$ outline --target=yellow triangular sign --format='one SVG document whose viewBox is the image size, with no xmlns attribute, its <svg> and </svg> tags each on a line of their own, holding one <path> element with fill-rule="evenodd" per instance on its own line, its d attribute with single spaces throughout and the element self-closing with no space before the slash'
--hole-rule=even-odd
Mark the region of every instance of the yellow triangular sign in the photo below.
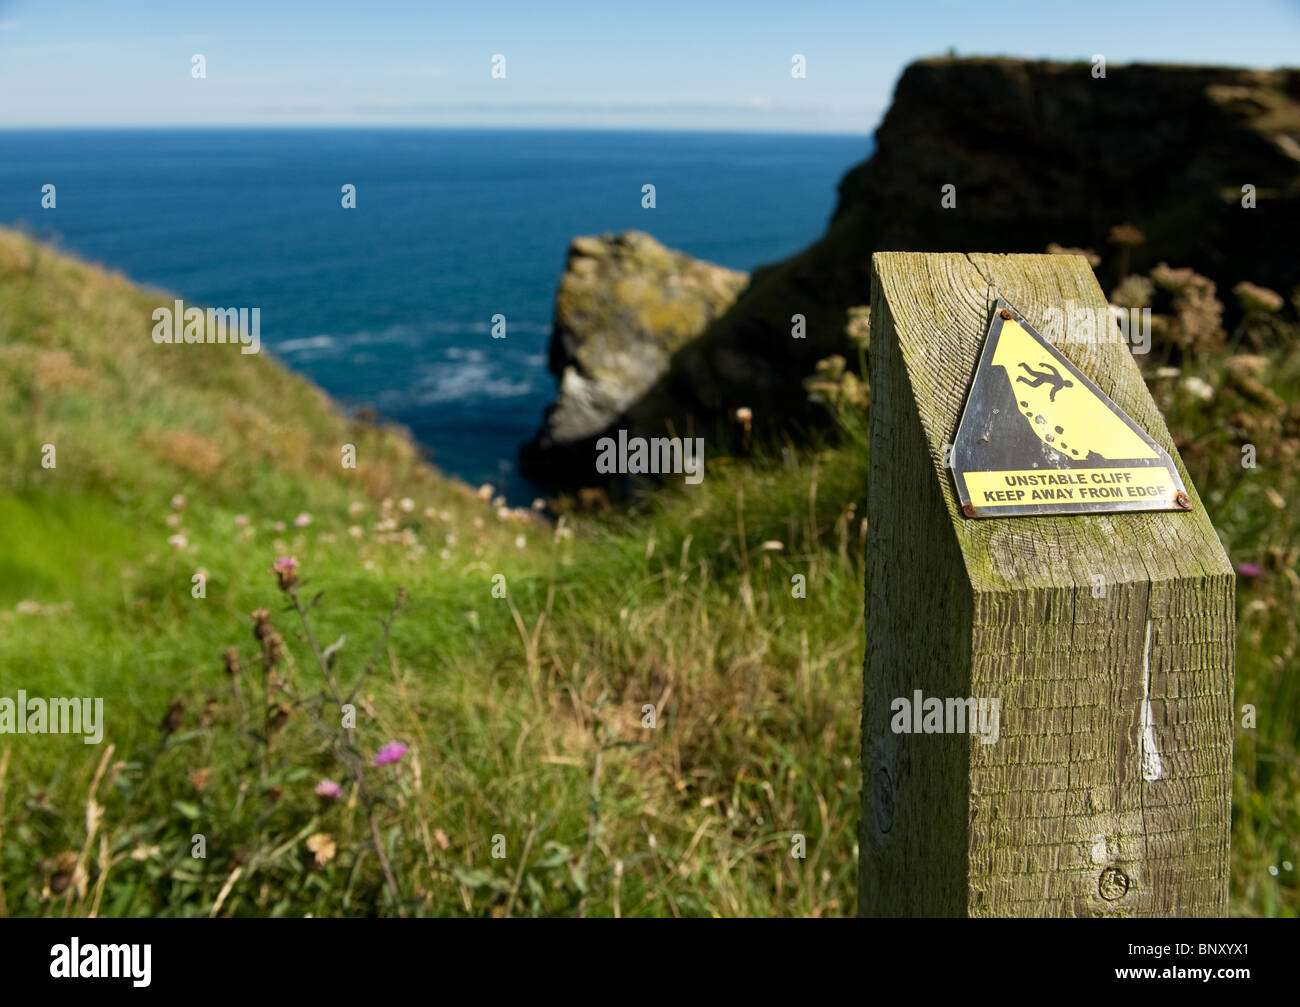
<svg viewBox="0 0 1300 1007">
<path fill-rule="evenodd" d="M 1169 455 L 1086 376 L 1006 303 L 998 300 L 954 442 L 951 464 L 964 515 L 977 518 L 1046 514 L 1075 514 L 1105 511 L 1184 510 L 1191 506 L 1183 484 Z"/>
</svg>

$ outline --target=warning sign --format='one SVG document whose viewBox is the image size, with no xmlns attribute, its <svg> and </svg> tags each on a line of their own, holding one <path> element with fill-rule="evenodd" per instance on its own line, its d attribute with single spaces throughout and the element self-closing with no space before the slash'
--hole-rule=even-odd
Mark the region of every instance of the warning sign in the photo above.
<svg viewBox="0 0 1300 1007">
<path fill-rule="evenodd" d="M 952 468 L 964 515 L 977 518 L 1043 514 L 1073 514 L 1103 511 L 1182 510 L 1191 507 L 1182 482 L 1169 455 L 1092 382 L 1001 299 L 996 306 L 954 442 Z"/>
</svg>

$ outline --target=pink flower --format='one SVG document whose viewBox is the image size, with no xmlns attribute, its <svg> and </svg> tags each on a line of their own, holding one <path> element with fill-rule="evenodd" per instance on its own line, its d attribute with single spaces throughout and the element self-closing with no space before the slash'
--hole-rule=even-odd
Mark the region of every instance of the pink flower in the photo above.
<svg viewBox="0 0 1300 1007">
<path fill-rule="evenodd" d="M 1261 576 L 1263 572 L 1262 568 L 1258 565 L 1253 563 L 1244 562 L 1237 564 L 1237 569 L 1239 576 L 1248 579 L 1252 579 Z"/>
<path fill-rule="evenodd" d="M 280 556 L 275 559 L 269 571 L 277 576 L 280 589 L 286 591 L 293 587 L 298 581 L 297 572 L 298 562 L 295 558 L 287 556 Z"/>
<path fill-rule="evenodd" d="M 342 787 L 336 782 L 329 779 L 323 779 L 315 786 L 315 793 L 321 797 L 329 800 L 338 799 L 342 793 Z"/>
<path fill-rule="evenodd" d="M 383 746 L 374 757 L 374 766 L 379 767 L 398 761 L 407 753 L 407 745 L 399 741 L 395 741 Z"/>
</svg>

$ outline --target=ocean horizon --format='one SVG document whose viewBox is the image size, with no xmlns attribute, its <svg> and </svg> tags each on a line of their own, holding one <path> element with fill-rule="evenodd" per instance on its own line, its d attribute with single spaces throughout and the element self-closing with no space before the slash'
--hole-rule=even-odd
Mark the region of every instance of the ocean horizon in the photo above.
<svg viewBox="0 0 1300 1007">
<path fill-rule="evenodd" d="M 309 378 L 347 409 L 372 409 L 383 419 L 406 425 L 441 470 L 475 484 L 489 481 L 517 505 L 538 493 L 515 469 L 516 449 L 535 432 L 556 385 L 546 366 L 554 295 L 573 236 L 638 229 L 698 258 L 745 271 L 787 257 L 823 234 L 843 172 L 870 154 L 873 140 L 865 135 L 624 130 L 341 127 L 0 129 L 0 222 L 195 305 L 260 308 L 262 345 L 293 370 Z M 56 185 L 56 208 L 41 209 L 42 186 Z M 656 186 L 656 208 L 641 207 L 643 184 Z M 356 209 L 341 207 L 344 184 L 356 186 Z M 506 318 L 506 338 L 492 338 L 493 315 Z"/>
</svg>

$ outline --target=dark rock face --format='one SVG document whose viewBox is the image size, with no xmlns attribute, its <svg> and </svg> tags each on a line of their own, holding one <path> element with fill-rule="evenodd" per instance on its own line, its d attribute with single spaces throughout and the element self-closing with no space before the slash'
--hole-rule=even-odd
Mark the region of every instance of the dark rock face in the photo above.
<svg viewBox="0 0 1300 1007">
<path fill-rule="evenodd" d="M 818 360 L 835 352 L 856 359 L 845 336 L 848 307 L 868 303 L 870 255 L 879 250 L 1041 252 L 1051 243 L 1096 249 L 1104 257 L 1098 278 L 1108 292 L 1117 280 L 1120 255 L 1106 243 L 1110 227 L 1131 222 L 1147 239 L 1128 252 L 1131 271 L 1146 272 L 1161 261 L 1194 268 L 1226 291 L 1243 279 L 1286 292 L 1300 279 L 1300 72 L 1164 66 L 1110 66 L 1104 79 L 1094 78 L 1092 63 L 1067 64 L 996 59 L 937 59 L 915 62 L 904 71 L 876 138 L 875 156 L 848 172 L 839 186 L 839 202 L 825 237 L 787 261 L 757 269 L 736 302 L 693 334 L 672 328 L 673 357 L 665 372 L 633 403 L 618 395 L 622 425 L 652 436 L 671 424 L 675 430 L 725 438 L 735 408 L 752 407 L 755 428 L 790 431 L 821 418 L 801 387 Z M 571 313 L 572 327 L 589 343 L 612 337 Z M 642 321 L 622 335 L 654 342 L 659 327 Z M 592 282 L 627 283 L 627 269 L 593 273 Z M 805 316 L 806 338 L 792 337 L 795 314 Z M 940 205 L 944 185 L 955 186 L 955 207 Z M 1256 208 L 1243 208 L 1243 186 L 1254 186 Z"/>
<path fill-rule="evenodd" d="M 892 105 L 877 134 L 878 154 L 844 176 L 834 221 L 848 220 L 858 208 L 872 217 L 865 233 L 875 250 L 1042 251 L 1048 241 L 1105 251 L 1108 228 L 1128 221 L 1145 232 L 1148 241 L 1134 252 L 1133 269 L 1145 272 L 1162 258 L 1212 277 L 1222 290 L 1245 278 L 1267 285 L 1295 282 L 1297 256 L 1288 248 L 1284 222 L 1294 222 L 1300 191 L 1300 72 L 1136 65 L 1111 67 L 1103 80 L 1091 77 L 1091 65 L 1001 60 L 938 60 L 913 63 L 900 78 Z M 949 182 L 957 187 L 957 208 L 940 210 L 938 189 Z M 1242 208 L 1242 186 L 1256 186 L 1259 204 L 1254 211 Z"/>
</svg>

